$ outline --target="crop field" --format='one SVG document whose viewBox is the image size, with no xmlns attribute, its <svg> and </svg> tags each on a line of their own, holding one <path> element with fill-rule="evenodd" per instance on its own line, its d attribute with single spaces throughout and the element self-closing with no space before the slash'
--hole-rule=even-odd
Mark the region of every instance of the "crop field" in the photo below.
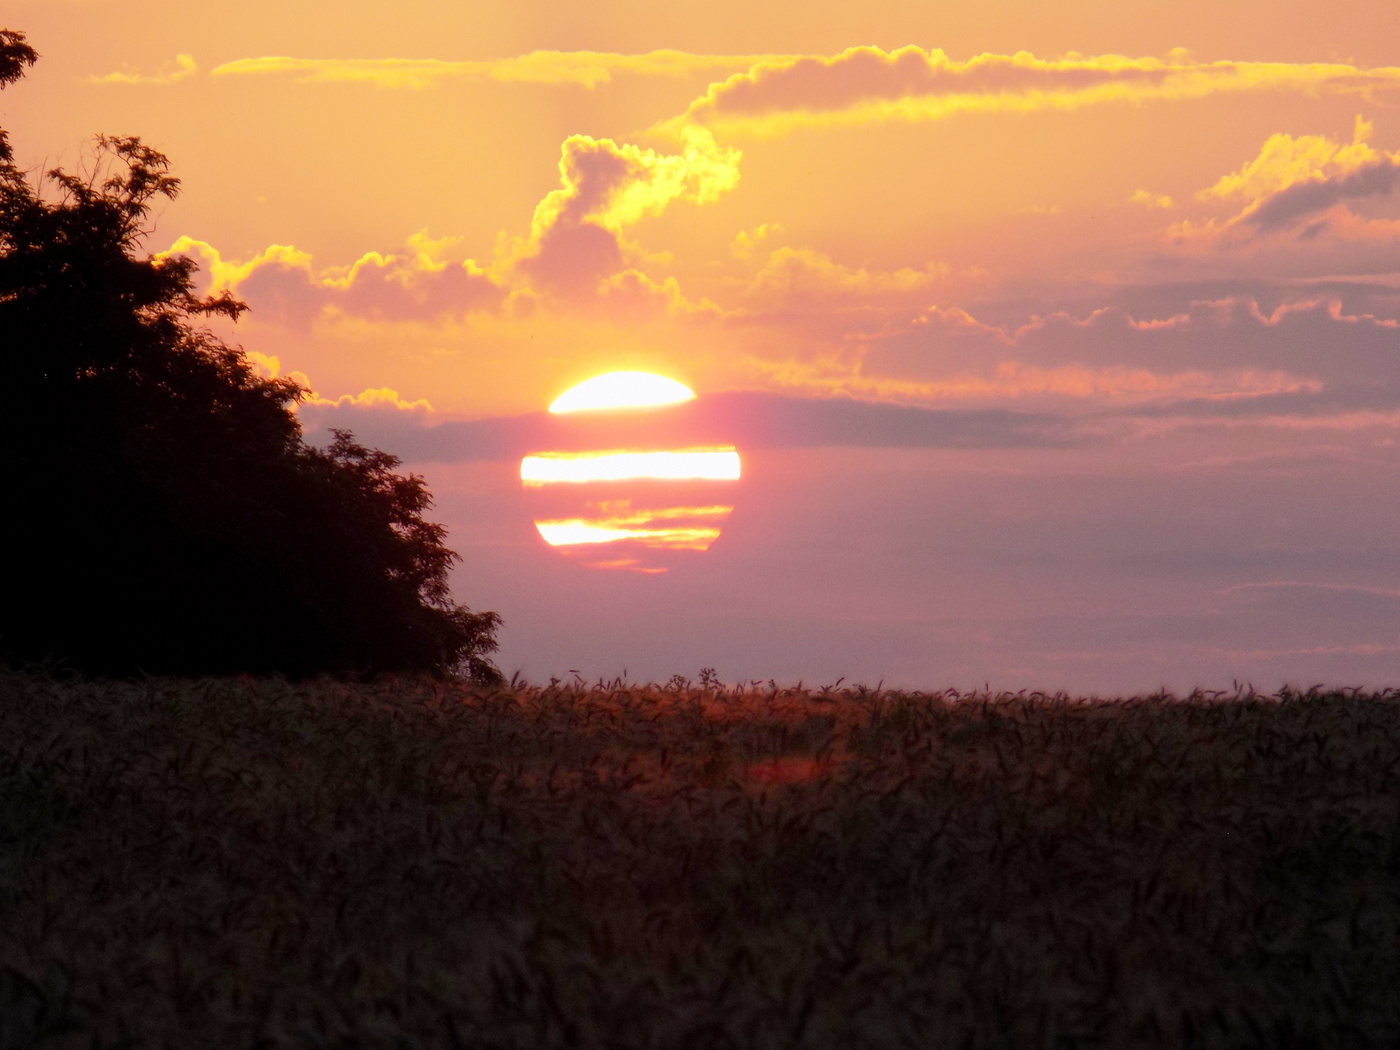
<svg viewBox="0 0 1400 1050">
<path fill-rule="evenodd" d="M 1400 695 L 1355 691 L 1086 700 L 1057 696 L 792 689 L 769 685 L 570 683 L 485 690 L 431 679 L 360 683 L 217 679 L 105 683 L 0 673 L 0 1048 L 879 1047 L 1366 1047 L 1400 1042 Z"/>
</svg>

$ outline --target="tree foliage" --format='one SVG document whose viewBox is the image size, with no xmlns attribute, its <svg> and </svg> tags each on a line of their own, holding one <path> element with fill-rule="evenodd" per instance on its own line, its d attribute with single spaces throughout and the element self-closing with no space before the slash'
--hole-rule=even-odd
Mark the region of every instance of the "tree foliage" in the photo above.
<svg viewBox="0 0 1400 1050">
<path fill-rule="evenodd" d="M 57 168 L 34 178 L 17 168 L 7 145 L 0 163 L 0 464 L 9 490 L 7 587 L 0 617 L 0 653 L 16 660 L 59 658 L 81 669 L 104 673 L 351 673 L 459 671 L 490 679 L 498 615 L 473 612 L 451 600 L 446 574 L 458 556 L 444 545 L 444 528 L 424 519 L 432 498 L 421 476 L 395 473 L 400 461 L 339 431 L 325 450 L 305 443 L 294 406 L 307 392 L 292 380 L 258 376 L 241 349 L 222 342 L 200 322 L 212 315 L 236 317 L 247 307 L 229 295 L 201 296 L 195 289 L 196 263 L 185 257 L 153 257 L 142 250 L 154 203 L 180 192 L 166 157 L 135 138 L 101 137 L 90 168 L 74 174 Z M 0 86 L 18 79 L 37 56 L 18 32 L 0 31 Z"/>
<path fill-rule="evenodd" d="M 34 64 L 39 56 L 28 44 L 23 34 L 15 31 L 0 29 L 0 90 L 22 77 L 26 68 Z M 0 127 L 0 162 L 8 162 L 12 160 L 12 154 L 4 129 Z"/>
</svg>

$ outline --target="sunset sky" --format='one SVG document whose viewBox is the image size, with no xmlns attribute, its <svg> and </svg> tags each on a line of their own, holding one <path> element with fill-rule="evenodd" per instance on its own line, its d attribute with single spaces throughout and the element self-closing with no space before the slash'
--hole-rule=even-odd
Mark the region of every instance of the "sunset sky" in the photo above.
<svg viewBox="0 0 1400 1050">
<path fill-rule="evenodd" d="M 0 94 L 0 118 L 24 166 L 81 168 L 95 133 L 135 134 L 170 155 L 183 184 L 146 246 L 196 257 L 206 289 L 230 289 L 252 308 L 228 333 L 269 373 L 298 375 L 316 394 L 300 411 L 310 437 L 345 426 L 426 477 L 462 564 L 453 576 L 457 600 L 504 616 L 499 664 L 506 673 L 661 680 L 713 666 L 723 679 L 1093 691 L 1400 684 L 1400 26 L 1392 0 L 1337 3 L 1125 0 L 663 4 L 648 0 L 363 3 L 249 0 L 232 8 L 166 0 L 10 0 L 4 16 L 43 56 L 25 80 Z M 658 372 L 697 392 L 681 429 L 696 442 L 737 447 L 744 471 L 725 494 L 720 538 L 660 573 L 591 568 L 548 547 L 519 474 L 521 457 L 568 437 L 545 408 L 577 382 L 619 369 Z"/>
</svg>

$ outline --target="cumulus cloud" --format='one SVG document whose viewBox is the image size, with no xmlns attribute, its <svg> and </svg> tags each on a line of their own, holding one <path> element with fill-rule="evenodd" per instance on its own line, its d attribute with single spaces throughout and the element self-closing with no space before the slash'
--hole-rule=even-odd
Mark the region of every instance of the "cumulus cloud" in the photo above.
<svg viewBox="0 0 1400 1050">
<path fill-rule="evenodd" d="M 397 390 L 389 387 L 367 388 L 356 394 L 348 394 L 333 398 L 325 397 L 313 390 L 310 378 L 304 372 L 292 371 L 286 376 L 297 381 L 306 391 L 305 396 L 296 405 L 303 422 L 322 423 L 327 430 L 332 426 L 349 426 L 352 419 L 366 413 L 382 415 L 407 413 L 414 416 L 425 418 L 432 414 L 434 408 L 426 398 L 409 399 L 401 396 Z M 244 355 L 256 373 L 268 378 L 277 378 L 282 375 L 282 363 L 278 356 L 244 349 Z M 336 422 L 337 415 L 342 417 L 341 422 Z"/>
<path fill-rule="evenodd" d="M 1282 132 L 1266 140 L 1256 157 L 1196 195 L 1199 202 L 1243 201 L 1243 209 L 1221 220 L 1211 219 L 1203 223 L 1181 222 L 1170 231 L 1177 244 L 1209 248 L 1239 246 L 1262 237 L 1286 232 L 1307 241 L 1327 232 L 1349 240 L 1387 240 L 1400 232 L 1394 220 L 1361 218 L 1348 208 L 1349 202 L 1388 196 L 1400 182 L 1400 150 L 1392 153 L 1372 147 L 1368 142 L 1373 125 L 1358 115 L 1351 143 L 1341 143 L 1322 135 L 1293 136 Z"/>
<path fill-rule="evenodd" d="M 325 408 L 356 409 L 417 413 L 432 413 L 432 406 L 426 399 L 420 398 L 411 401 L 401 397 L 397 391 L 388 387 L 367 389 L 356 395 L 346 395 L 333 399 L 327 399 L 313 393 L 304 404 Z"/>
<path fill-rule="evenodd" d="M 304 372 L 294 371 L 286 374 L 300 384 L 307 393 L 295 406 L 304 429 L 313 441 L 329 436 L 331 428 L 350 430 L 365 439 L 369 437 L 400 436 L 419 425 L 431 422 L 434 412 L 432 405 L 426 398 L 407 399 L 392 387 L 367 388 L 355 394 L 327 397 L 315 391 L 309 378 Z M 268 378 L 278 378 L 283 372 L 279 356 L 244 350 L 244 355 L 256 372 Z"/>
<path fill-rule="evenodd" d="M 276 355 L 267 354 L 257 351 L 251 351 L 244 349 L 244 356 L 256 374 L 269 379 L 275 379 L 283 376 L 281 359 Z M 305 390 L 310 391 L 310 381 L 306 374 L 300 371 L 293 370 L 287 373 L 285 377 L 293 380 Z"/>
<path fill-rule="evenodd" d="M 1267 232 L 1292 226 L 1300 220 L 1319 213 L 1345 201 L 1388 195 L 1400 181 L 1400 154 L 1379 158 L 1350 172 L 1332 177 L 1323 177 L 1293 184 L 1262 200 L 1241 215 L 1239 221 L 1261 232 Z"/>
<path fill-rule="evenodd" d="M 695 128 L 686 130 L 680 153 L 665 153 L 637 145 L 583 135 L 571 135 L 561 146 L 560 187 L 547 194 L 536 207 L 528 236 L 514 245 L 508 262 L 548 290 L 578 293 L 596 291 L 600 281 L 622 270 L 629 247 L 622 238 L 625 230 L 647 216 L 658 215 L 674 202 L 684 200 L 704 205 L 738 185 L 740 151 L 719 145 L 707 130 Z"/>
<path fill-rule="evenodd" d="M 224 63 L 210 72 L 215 77 L 283 75 L 305 82 L 365 83 L 379 87 L 420 89 L 451 80 L 489 80 L 501 82 L 553 85 L 572 84 L 592 89 L 622 75 L 674 77 L 719 74 L 748 67 L 774 57 L 759 55 L 710 55 L 663 49 L 640 54 L 626 54 L 610 52 L 539 50 L 520 56 L 480 61 L 448 61 L 433 59 L 314 59 L 279 56 L 250 57 Z"/>
<path fill-rule="evenodd" d="M 1257 202 L 1299 183 L 1315 181 L 1352 173 L 1385 156 L 1368 145 L 1367 140 L 1373 132 L 1373 124 L 1358 115 L 1355 122 L 1352 142 L 1344 145 L 1322 135 L 1293 136 L 1281 133 L 1273 135 L 1264 143 L 1256 157 L 1242 166 L 1240 170 L 1223 176 L 1213 185 L 1197 194 L 1198 200 L 1242 199 L 1248 202 Z"/>
<path fill-rule="evenodd" d="M 1162 99 L 1188 99 L 1242 92 L 1370 93 L 1400 88 L 1400 67 L 1363 68 L 1338 63 L 1195 62 L 1175 54 L 1170 60 L 1109 55 L 1041 59 L 1027 52 L 1008 54 L 985 53 L 964 61 L 953 61 L 944 52 L 911 46 L 889 52 L 877 47 L 854 47 L 833 56 L 796 56 L 768 59 L 713 85 L 681 117 L 662 125 L 673 129 L 696 123 L 732 134 L 777 135 L 804 126 L 941 119 L 960 112 L 1028 112 L 1047 109 L 1068 109 L 1113 102 L 1138 103 Z"/>
<path fill-rule="evenodd" d="M 307 440 L 314 444 L 329 444 L 332 430 L 349 430 L 360 442 L 402 456 L 413 451 L 415 436 L 431 428 L 436 414 L 428 400 L 421 398 L 410 400 L 391 387 L 367 388 L 359 393 L 331 398 L 313 393 L 296 407 Z"/>
<path fill-rule="evenodd" d="M 444 257 L 454 245 L 452 238 L 434 240 L 423 231 L 409 237 L 405 250 L 393 253 L 368 252 L 349 266 L 316 267 L 310 255 L 289 245 L 273 245 L 247 260 L 226 260 L 214 245 L 183 235 L 163 255 L 185 254 L 196 258 L 209 279 L 211 292 L 229 291 L 249 301 L 257 317 L 305 328 L 330 308 L 350 315 L 387 320 L 426 318 L 495 306 L 501 302 L 506 292 L 487 270 L 470 259 L 453 263 Z"/>
</svg>

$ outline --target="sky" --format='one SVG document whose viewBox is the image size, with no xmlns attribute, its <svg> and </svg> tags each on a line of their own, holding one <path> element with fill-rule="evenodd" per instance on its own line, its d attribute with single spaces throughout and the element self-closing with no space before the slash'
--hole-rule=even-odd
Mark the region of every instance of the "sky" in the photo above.
<svg viewBox="0 0 1400 1050">
<path fill-rule="evenodd" d="M 298 410 L 311 440 L 345 426 L 426 478 L 461 563 L 452 574 L 456 600 L 504 616 L 498 664 L 508 674 L 663 681 L 713 668 L 721 679 L 1122 694 L 1160 690 L 1397 685 L 1400 673 L 1400 29 L 1391 0 L 1336 3 L 1173 0 L 709 2 L 703 10 L 645 0 L 366 3 L 250 0 L 232 9 L 164 0 L 11 0 L 4 16 L 43 56 L 27 78 L 0 95 L 0 116 L 23 166 L 83 168 L 96 133 L 134 135 L 170 155 L 183 192 L 161 210 L 146 247 L 196 258 L 204 290 L 232 290 L 251 310 L 225 334 L 267 374 L 296 376 L 314 393 Z M 521 482 L 521 457 L 554 449 L 617 448 L 643 436 L 669 447 L 734 447 L 742 477 L 677 499 L 718 530 L 637 570 L 551 548 L 534 522 L 569 513 Z M 548 416 L 546 407 L 581 380 L 620 369 L 654 372 L 690 386 L 695 402 L 607 424 Z"/>
</svg>

